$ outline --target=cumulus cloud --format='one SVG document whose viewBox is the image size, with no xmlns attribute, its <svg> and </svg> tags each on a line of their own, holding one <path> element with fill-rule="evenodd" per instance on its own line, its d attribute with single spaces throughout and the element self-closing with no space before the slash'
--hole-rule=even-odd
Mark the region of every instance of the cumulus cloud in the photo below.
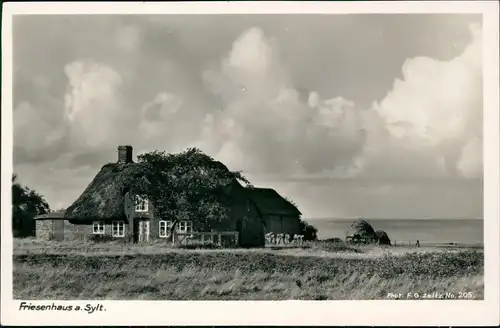
<svg viewBox="0 0 500 328">
<path fill-rule="evenodd" d="M 409 58 L 402 67 L 402 79 L 395 80 L 393 87 L 383 99 L 368 109 L 358 108 L 355 103 L 340 96 L 325 100 L 318 92 L 311 92 L 308 100 L 303 100 L 286 73 L 286 69 L 272 40 L 260 28 L 253 28 L 243 33 L 234 43 L 227 57 L 223 59 L 219 69 L 206 72 L 204 76 L 212 90 L 224 100 L 225 106 L 221 112 L 207 115 L 203 128 L 202 145 L 229 164 L 251 172 L 311 176 L 319 174 L 334 176 L 407 177 L 436 177 L 453 176 L 476 177 L 481 174 L 481 143 L 482 93 L 481 32 L 478 27 L 472 27 L 473 40 L 460 56 L 447 61 L 424 57 Z"/>
<path fill-rule="evenodd" d="M 308 103 L 303 100 L 286 73 L 286 69 L 272 40 L 266 37 L 260 28 L 252 28 L 241 35 L 234 43 L 227 57 L 223 59 L 219 70 L 206 72 L 205 77 L 213 91 L 224 100 L 225 106 L 221 112 L 207 116 L 201 140 L 204 146 L 230 165 L 237 165 L 250 172 L 273 174 L 295 174 L 302 171 L 315 172 L 349 165 L 352 158 L 361 148 L 364 142 L 364 133 L 361 127 L 361 112 L 354 107 L 354 103 L 340 97 L 324 101 L 319 99 L 319 95 L 312 94 Z"/>
<path fill-rule="evenodd" d="M 482 111 L 482 93 L 481 30 L 477 27 L 471 29 L 473 40 L 459 56 L 447 61 L 424 57 L 408 58 L 402 67 L 402 78 L 395 80 L 391 90 L 370 108 L 361 108 L 354 102 L 339 95 L 329 99 L 314 90 L 305 98 L 289 74 L 293 67 L 288 67 L 275 40 L 257 26 L 245 31 L 236 39 L 218 67 L 204 72 L 202 76 L 206 86 L 221 102 L 220 110 L 208 110 L 201 124 L 194 113 L 200 110 L 185 104 L 181 96 L 167 89 L 157 93 L 151 100 L 143 99 L 140 107 L 130 107 L 126 93 L 131 82 L 109 64 L 91 59 L 78 59 L 66 65 L 64 70 L 68 83 L 65 99 L 65 129 L 57 128 L 47 119 L 41 118 L 40 131 L 49 144 L 66 132 L 75 148 L 100 149 L 112 147 L 119 143 L 132 143 L 142 149 L 155 146 L 171 150 L 193 145 L 198 146 L 231 166 L 251 173 L 286 176 L 385 177 L 455 176 L 476 177 L 481 175 Z M 33 110 L 29 103 L 24 103 L 16 113 L 17 143 L 37 149 L 37 135 L 23 136 L 19 134 Z M 125 25 L 116 38 L 117 46 L 132 51 L 141 39 L 141 31 L 135 25 Z"/>
<path fill-rule="evenodd" d="M 141 109 L 141 118 L 139 128 L 143 137 L 149 141 L 152 139 L 164 137 L 168 134 L 170 134 L 168 128 L 175 119 L 175 115 L 183 105 L 183 102 L 181 98 L 172 94 L 165 92 L 161 92 L 156 95 L 154 99 L 144 104 Z"/>
<path fill-rule="evenodd" d="M 483 161 L 482 141 L 479 137 L 475 137 L 470 140 L 464 146 L 461 150 L 458 162 L 457 163 L 457 169 L 460 174 L 465 177 L 470 178 L 474 178 L 481 177 L 482 173 Z"/>
<path fill-rule="evenodd" d="M 66 122 L 68 126 L 71 143 L 77 158 L 86 157 L 88 152 L 94 152 L 100 159 L 115 151 L 117 144 L 132 144 L 137 151 L 142 152 L 155 149 L 164 149 L 173 143 L 177 143 L 181 147 L 186 146 L 182 131 L 176 130 L 175 126 L 183 123 L 179 111 L 183 104 L 182 98 L 167 92 L 160 92 L 153 99 L 144 101 L 143 105 L 139 108 L 131 106 L 127 102 L 126 85 L 121 75 L 108 65 L 91 60 L 79 60 L 66 65 L 65 72 L 68 79 L 68 89 L 65 96 Z M 194 125 L 193 121 L 188 123 Z"/>
<path fill-rule="evenodd" d="M 162 93 L 157 94 L 153 100 L 144 104 L 142 107 L 142 114 L 146 121 L 151 122 L 158 122 L 165 121 L 168 117 L 168 115 L 176 113 L 182 105 L 182 99 L 174 95 L 164 92 L 160 92 Z"/>
<path fill-rule="evenodd" d="M 119 123 L 120 119 L 120 103 L 119 88 L 122 82 L 120 75 L 111 68 L 106 65 L 90 60 L 79 60 L 66 65 L 65 72 L 68 79 L 68 90 L 65 96 L 65 105 L 67 118 L 70 125 L 73 139 L 86 147 L 99 147 L 111 141 L 116 141 L 116 135 L 120 133 Z"/>
<path fill-rule="evenodd" d="M 18 155 L 25 160 L 33 160 L 41 156 L 46 155 L 53 156 L 54 147 L 59 144 L 64 137 L 66 130 L 60 123 L 59 117 L 43 107 L 35 107 L 31 102 L 24 101 L 16 107 L 13 114 L 14 116 L 14 146 Z"/>
<path fill-rule="evenodd" d="M 462 54 L 448 61 L 443 61 L 425 57 L 409 58 L 402 67 L 403 79 L 395 81 L 392 89 L 380 103 L 375 103 L 371 110 L 381 118 L 387 142 L 370 134 L 364 151 L 358 161 L 363 162 L 362 166 L 373 174 L 382 168 L 391 174 L 399 173 L 412 175 L 412 173 L 453 176 L 457 174 L 467 177 L 480 176 L 482 163 L 482 52 L 481 28 L 471 25 L 473 39 Z M 394 154 L 394 160 L 387 160 L 387 154 Z M 469 165 L 459 164 L 465 162 Z"/>
</svg>

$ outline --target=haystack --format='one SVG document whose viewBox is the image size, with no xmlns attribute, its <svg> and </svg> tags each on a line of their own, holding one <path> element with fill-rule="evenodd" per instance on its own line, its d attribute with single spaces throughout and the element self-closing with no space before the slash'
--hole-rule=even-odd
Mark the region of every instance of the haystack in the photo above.
<svg viewBox="0 0 500 328">
<path fill-rule="evenodd" d="M 132 162 L 127 163 L 112 163 L 104 165 L 96 176 L 76 201 L 72 205 L 67 208 L 66 217 L 73 221 L 82 223 L 87 221 L 98 220 L 108 220 L 115 219 L 126 220 L 124 202 L 128 188 L 135 178 L 137 170 L 139 164 Z"/>
<path fill-rule="evenodd" d="M 351 225 L 346 237 L 348 238 L 357 239 L 364 239 L 367 243 L 371 243 L 376 237 L 375 231 L 371 225 L 367 222 L 364 220 L 361 219 L 354 221 Z"/>
<path fill-rule="evenodd" d="M 391 242 L 389 237 L 387 233 L 386 232 L 382 230 L 379 230 L 375 232 L 376 236 L 377 244 L 382 245 L 386 245 L 391 246 Z"/>
</svg>

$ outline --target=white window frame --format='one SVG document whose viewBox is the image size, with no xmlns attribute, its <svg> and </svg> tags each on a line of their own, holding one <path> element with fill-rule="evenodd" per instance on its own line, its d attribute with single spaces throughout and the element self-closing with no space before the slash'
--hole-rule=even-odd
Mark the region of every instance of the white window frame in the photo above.
<svg viewBox="0 0 500 328">
<path fill-rule="evenodd" d="M 169 220 L 160 220 L 159 223 L 159 237 L 162 238 L 167 238 L 171 236 L 170 232 L 171 230 L 172 224 L 173 222 Z"/>
<path fill-rule="evenodd" d="M 135 212 L 148 212 L 149 202 L 148 200 L 137 195 L 135 199 Z"/>
<path fill-rule="evenodd" d="M 92 230 L 93 234 L 100 235 L 104 235 L 105 233 L 105 225 L 104 221 L 94 221 L 93 224 Z"/>
<path fill-rule="evenodd" d="M 112 228 L 112 236 L 115 237 L 125 237 L 125 222 L 123 221 L 112 221 L 111 230 Z"/>
<path fill-rule="evenodd" d="M 193 230 L 193 226 L 192 221 L 179 221 L 177 225 L 176 230 L 179 233 L 191 233 Z"/>
</svg>

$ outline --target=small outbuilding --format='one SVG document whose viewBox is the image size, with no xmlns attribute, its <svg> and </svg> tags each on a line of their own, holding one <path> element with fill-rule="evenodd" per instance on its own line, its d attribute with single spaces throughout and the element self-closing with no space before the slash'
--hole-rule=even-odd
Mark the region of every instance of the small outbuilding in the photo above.
<svg viewBox="0 0 500 328">
<path fill-rule="evenodd" d="M 51 212 L 46 214 L 40 215 L 35 217 L 35 234 L 37 239 L 44 240 L 56 240 L 60 241 L 65 240 L 65 231 L 67 228 L 69 223 L 65 221 L 64 217 L 65 213 L 63 210 L 58 212 Z"/>
</svg>

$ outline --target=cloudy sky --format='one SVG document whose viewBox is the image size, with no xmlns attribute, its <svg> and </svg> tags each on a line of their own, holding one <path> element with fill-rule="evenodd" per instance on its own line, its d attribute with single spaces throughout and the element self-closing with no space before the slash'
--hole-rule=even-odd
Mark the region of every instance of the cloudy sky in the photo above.
<svg viewBox="0 0 500 328">
<path fill-rule="evenodd" d="M 176 152 L 195 145 L 233 169 L 242 170 L 256 186 L 272 187 L 298 204 L 305 217 L 482 217 L 482 33 L 480 16 L 448 15 L 313 15 L 166 16 L 88 16 L 19 16 L 14 18 L 14 169 L 22 182 L 44 195 L 53 209 L 70 206 L 105 163 L 116 161 L 118 144 L 132 144 L 135 155 L 154 149 Z"/>
</svg>

